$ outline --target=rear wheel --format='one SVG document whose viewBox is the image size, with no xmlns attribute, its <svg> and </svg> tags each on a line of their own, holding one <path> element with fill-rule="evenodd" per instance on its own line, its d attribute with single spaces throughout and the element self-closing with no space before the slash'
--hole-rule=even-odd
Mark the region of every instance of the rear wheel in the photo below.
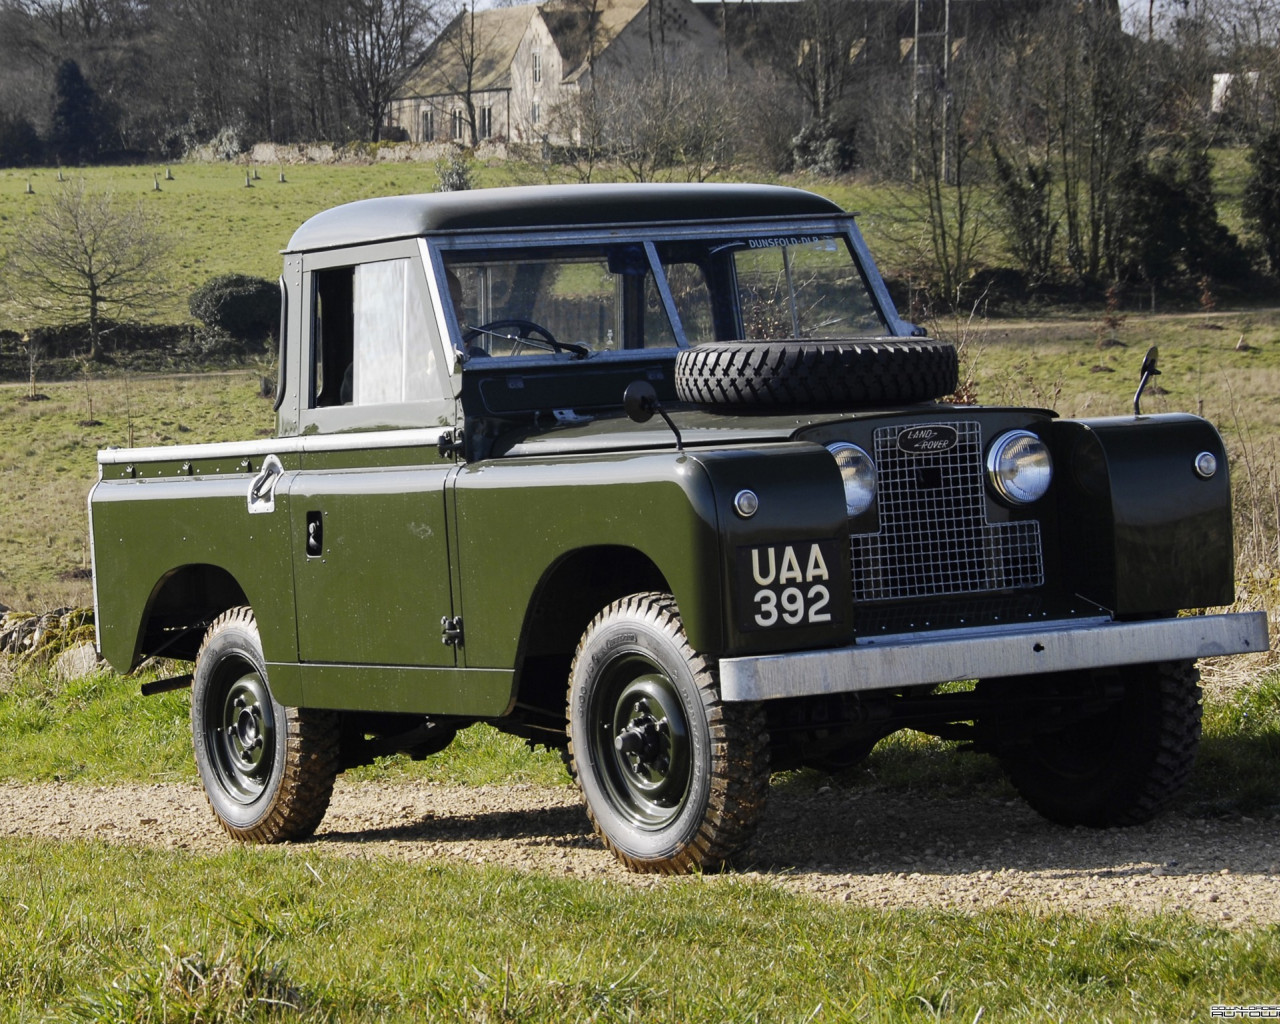
<svg viewBox="0 0 1280 1024">
<path fill-rule="evenodd" d="M 1185 786 L 1194 764 L 1201 731 L 1201 693 L 1196 663 L 1179 661 L 1147 664 L 1103 671 L 1058 674 L 1045 684 L 1062 692 L 1063 700 L 1032 720 L 1032 730 L 1015 746 L 992 735 L 998 755 L 1017 791 L 1042 815 L 1060 824 L 1106 827 L 1143 823 L 1164 810 Z M 978 688 L 989 695 L 1011 685 L 1036 686 L 1040 681 L 1025 680 L 1018 684 L 985 682 Z M 1104 708 L 1096 712 L 1080 711 L 1081 698 L 1098 700 Z M 1008 728 L 1008 723 L 991 723 L 987 730 Z"/>
<path fill-rule="evenodd" d="M 263 843 L 296 839 L 313 833 L 327 810 L 338 768 L 339 722 L 335 712 L 281 706 L 270 693 L 257 625 L 251 609 L 239 606 L 223 614 L 209 627 L 199 652 L 193 679 L 191 716 L 196 763 L 210 805 L 223 828 L 236 839 Z"/>
<path fill-rule="evenodd" d="M 715 669 L 690 647 L 670 594 L 637 594 L 609 605 L 591 624 L 580 642 L 571 671 L 568 713 L 570 761 L 597 833 L 619 860 L 635 871 L 673 873 L 720 866 L 750 839 L 766 797 L 768 781 L 767 732 L 759 705 L 721 702 Z"/>
</svg>

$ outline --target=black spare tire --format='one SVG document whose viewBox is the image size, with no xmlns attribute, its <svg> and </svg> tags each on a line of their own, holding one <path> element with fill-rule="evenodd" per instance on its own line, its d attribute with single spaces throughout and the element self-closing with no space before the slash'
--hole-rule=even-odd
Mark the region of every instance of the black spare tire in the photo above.
<svg viewBox="0 0 1280 1024">
<path fill-rule="evenodd" d="M 677 352 L 675 366 L 675 389 L 681 401 L 703 404 L 759 407 L 835 408 L 852 404 L 912 403 L 941 398 L 957 391 L 958 361 L 954 346 L 928 338 L 892 338 L 797 340 L 753 342 L 713 342 Z"/>
</svg>

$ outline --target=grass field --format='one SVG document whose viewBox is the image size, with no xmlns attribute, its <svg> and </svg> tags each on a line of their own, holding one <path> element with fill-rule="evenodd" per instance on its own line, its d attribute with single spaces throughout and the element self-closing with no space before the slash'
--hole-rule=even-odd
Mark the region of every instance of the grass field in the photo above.
<svg viewBox="0 0 1280 1024">
<path fill-rule="evenodd" d="M 250 167 L 242 163 L 151 165 L 79 168 L 60 172 L 65 180 L 82 177 L 91 190 L 111 191 L 123 199 L 140 201 L 153 210 L 176 243 L 170 293 L 160 298 L 158 317 L 175 321 L 187 320 L 186 297 L 211 277 L 234 271 L 274 280 L 280 272 L 280 252 L 302 220 L 333 205 L 375 196 L 432 191 L 439 182 L 434 163 L 389 162 L 366 164 L 308 164 Z M 906 279 L 918 262 L 928 233 L 898 187 L 856 180 L 792 176 L 785 183 L 811 189 L 858 213 L 862 230 L 886 275 Z M 0 170 L 0 256 L 4 253 L 29 210 L 63 187 L 54 168 Z M 1242 149 L 1216 152 L 1215 173 L 1223 222 L 1242 233 L 1240 206 L 1248 165 Z M 543 183 L 556 169 L 499 161 L 477 162 L 473 165 L 478 186 Z M 997 235 L 992 234 L 983 248 L 995 263 L 1004 258 Z M 752 180 L 765 180 L 750 170 L 738 172 Z M 248 188 L 245 175 L 254 173 L 260 176 Z M 9 326 L 0 307 L 0 329 Z"/>
<path fill-rule="evenodd" d="M 184 296 L 210 277 L 233 271 L 275 279 L 280 271 L 280 253 L 297 227 L 309 216 L 335 205 L 368 197 L 433 191 L 439 180 L 433 164 L 411 163 L 339 164 L 303 164 L 284 167 L 285 183 L 279 182 L 280 167 L 260 167 L 260 179 L 245 187 L 246 167 L 241 164 L 173 164 L 173 181 L 164 180 L 165 166 L 92 167 L 63 171 L 63 178 L 82 177 L 90 190 L 111 191 L 124 200 L 139 201 L 155 212 L 175 239 L 174 290 Z M 56 169 L 0 170 L 0 252 L 7 248 L 27 213 L 61 187 Z M 893 194 L 884 188 L 845 183 L 799 180 L 794 183 L 827 194 L 847 208 L 859 211 L 873 224 L 892 214 Z M 540 169 L 514 164 L 497 163 L 491 166 L 476 162 L 477 185 L 530 184 L 546 181 Z M 185 319 L 185 300 L 175 310 Z M 158 176 L 162 191 L 153 190 Z"/>
<path fill-rule="evenodd" d="M 1180 917 L 1137 918 L 1119 914 L 1097 919 L 1012 913 L 878 912 L 820 905 L 754 882 L 695 879 L 652 889 L 542 878 L 495 869 L 337 861 L 294 851 L 248 849 L 202 857 L 83 844 L 1 843 L 0 1021 L 191 1022 L 231 1021 L 760 1022 L 767 1024 L 854 1021 L 1166 1021 L 1207 1019 L 1210 1004 L 1271 998 L 1280 961 L 1280 932 L 1228 932 Z"/>
<path fill-rule="evenodd" d="M 273 434 L 275 424 L 270 402 L 259 397 L 260 374 L 246 371 L 157 378 L 118 376 L 39 386 L 45 400 L 30 402 L 26 385 L 0 385 L 0 547 L 0 602 L 24 610 L 41 611 L 64 605 L 89 603 L 87 493 L 96 475 L 96 451 L 105 447 L 253 438 Z"/>
</svg>

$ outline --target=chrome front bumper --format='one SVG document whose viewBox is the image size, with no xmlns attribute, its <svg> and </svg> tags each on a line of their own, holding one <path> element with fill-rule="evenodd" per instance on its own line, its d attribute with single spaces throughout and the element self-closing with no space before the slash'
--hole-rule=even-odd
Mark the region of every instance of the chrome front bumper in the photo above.
<svg viewBox="0 0 1280 1024">
<path fill-rule="evenodd" d="M 962 680 L 1026 675 L 1171 660 L 1185 660 L 1267 650 L 1269 643 L 1266 612 L 1252 612 L 1134 622 L 1116 622 L 1098 619 L 899 635 L 862 639 L 844 648 L 720 660 L 721 695 L 727 701 L 749 701 L 906 687 Z"/>
</svg>

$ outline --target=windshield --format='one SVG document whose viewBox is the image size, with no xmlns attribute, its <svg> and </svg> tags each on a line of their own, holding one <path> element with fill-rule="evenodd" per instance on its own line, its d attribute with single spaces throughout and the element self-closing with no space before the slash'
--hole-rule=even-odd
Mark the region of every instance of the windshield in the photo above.
<svg viewBox="0 0 1280 1024">
<path fill-rule="evenodd" d="M 884 335 L 887 329 L 845 234 L 834 230 L 801 235 L 742 234 L 619 242 L 615 240 L 447 250 L 444 255 L 446 283 L 464 352 L 468 355 L 522 355 L 568 351 L 572 353 L 682 347 L 713 341 L 846 338 Z"/>
</svg>

